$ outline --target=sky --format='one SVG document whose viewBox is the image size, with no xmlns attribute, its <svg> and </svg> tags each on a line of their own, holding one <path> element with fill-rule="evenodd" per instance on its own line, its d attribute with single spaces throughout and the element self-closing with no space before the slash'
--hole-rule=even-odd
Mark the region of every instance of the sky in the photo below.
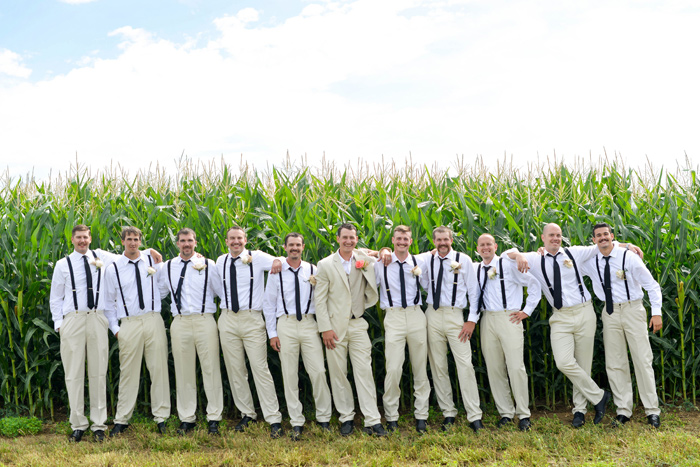
<svg viewBox="0 0 700 467">
<path fill-rule="evenodd" d="M 324 158 L 341 166 L 361 161 L 407 162 L 450 168 L 461 158 L 468 165 L 480 160 L 493 167 L 505 160 L 517 167 L 554 160 L 589 161 L 617 155 L 630 167 L 652 166 L 673 169 L 700 160 L 700 2 L 685 0 L 534 1 L 478 0 L 140 0 L 0 0 L 0 168 L 16 179 L 31 173 L 40 178 L 63 173 L 76 163 L 96 169 L 118 165 L 132 172 L 160 165 L 171 171 L 182 156 L 205 163 L 223 160 L 235 165 L 242 161 L 261 168 L 283 164 L 287 156 L 318 166 Z"/>
</svg>

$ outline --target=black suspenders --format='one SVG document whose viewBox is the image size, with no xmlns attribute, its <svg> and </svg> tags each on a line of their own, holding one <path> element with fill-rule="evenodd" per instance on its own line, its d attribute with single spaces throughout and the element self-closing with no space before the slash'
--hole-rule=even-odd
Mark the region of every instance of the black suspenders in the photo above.
<svg viewBox="0 0 700 467">
<path fill-rule="evenodd" d="M 205 258 L 205 263 L 206 267 L 204 269 L 205 273 L 204 286 L 204 290 L 203 294 L 202 301 L 201 313 L 204 314 L 206 306 L 206 302 L 208 279 L 208 273 L 209 265 L 207 260 Z M 172 284 L 171 273 L 171 265 L 172 259 L 167 262 L 168 281 L 173 299 L 175 296 L 175 292 Z M 179 308 L 178 309 L 178 314 L 182 314 Z M 174 301 L 173 304 L 177 307 Z"/>
<path fill-rule="evenodd" d="M 384 269 L 384 282 L 386 289 L 386 293 L 390 308 L 393 307 L 393 302 L 389 286 L 387 274 L 387 267 L 385 264 Z M 414 299 L 414 305 L 417 305 L 420 301 L 420 284 L 419 277 L 415 275 L 416 285 L 416 295 Z M 414 268 L 418 265 L 414 255 L 411 255 L 412 261 L 414 265 Z"/>
<path fill-rule="evenodd" d="M 598 256 L 596 253 L 596 267 L 601 285 L 605 290 L 604 281 L 600 273 L 599 262 Z M 631 297 L 629 289 L 628 280 L 627 282 L 626 271 L 623 277 L 623 280 L 625 285 L 627 298 L 628 301 L 631 301 Z M 627 250 L 623 253 L 622 270 L 625 271 L 625 267 Z"/>
<path fill-rule="evenodd" d="M 128 310 L 124 297 L 122 286 L 120 281 L 120 277 L 117 265 L 117 262 L 114 262 L 113 264 L 115 271 L 116 277 L 120 292 L 125 313 L 128 318 L 129 315 Z"/>
<path fill-rule="evenodd" d="M 452 296 L 451 306 L 454 307 L 456 302 L 456 295 L 458 284 L 458 280 L 459 276 L 457 272 L 455 272 L 454 275 L 453 285 Z M 458 251 L 456 254 L 456 263 L 457 261 L 459 264 L 460 254 Z"/>
<path fill-rule="evenodd" d="M 504 310 L 507 310 L 507 304 L 505 284 L 504 274 L 503 269 L 502 258 L 499 258 L 498 264 L 499 270 L 499 276 L 501 289 L 502 299 L 502 303 Z M 477 282 L 480 288 L 482 295 L 488 278 L 488 274 L 486 272 L 485 275 L 483 287 L 480 280 L 480 274 L 482 269 L 482 265 L 480 263 L 477 269 Z M 479 313 L 482 310 L 478 310 Z"/>
<path fill-rule="evenodd" d="M 69 256 L 66 256 L 71 282 L 72 292 L 75 311 L 78 311 L 78 307 L 77 292 L 76 288 L 74 272 L 71 260 Z M 95 299 L 95 304 L 94 309 L 96 310 L 98 306 L 99 300 L 101 277 L 101 269 L 99 268 L 97 269 L 98 275 L 97 285 Z M 97 259 L 96 253 L 92 250 L 90 250 L 94 258 Z"/>
<path fill-rule="evenodd" d="M 284 296 L 283 279 L 280 271 L 279 281 L 280 279 L 280 291 L 282 299 L 283 308 L 286 315 L 289 314 L 287 309 L 286 302 Z M 306 310 L 304 314 L 308 314 L 310 307 L 313 292 L 313 288 L 309 282 L 310 289 L 307 304 Z M 311 270 L 310 275 L 313 275 L 314 272 L 313 265 L 310 265 Z"/>
<path fill-rule="evenodd" d="M 569 258 L 572 262 L 576 277 L 579 289 L 582 299 L 582 303 L 586 303 L 585 293 L 581 278 L 576 262 L 573 257 L 568 248 L 564 248 L 564 252 Z M 541 268 L 544 279 L 549 289 L 553 297 L 554 295 L 554 291 L 546 273 L 545 266 L 545 259 L 546 255 L 542 255 L 541 260 Z"/>
</svg>

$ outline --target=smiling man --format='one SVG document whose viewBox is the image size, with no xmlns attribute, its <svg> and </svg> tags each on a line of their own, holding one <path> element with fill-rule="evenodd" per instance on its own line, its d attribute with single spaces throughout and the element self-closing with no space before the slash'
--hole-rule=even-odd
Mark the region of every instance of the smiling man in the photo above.
<svg viewBox="0 0 700 467">
<path fill-rule="evenodd" d="M 654 373 L 652 365 L 653 356 L 649 340 L 648 327 L 656 334 L 662 327 L 661 307 L 662 297 L 658 282 L 654 280 L 641 258 L 614 244 L 614 235 L 610 226 L 604 222 L 593 226 L 593 241 L 597 246 L 597 255 L 585 263 L 583 269 L 592 281 L 594 291 L 598 299 L 605 303 L 602 315 L 606 368 L 617 410 L 616 423 L 623 424 L 629 422 L 633 407 L 633 393 L 627 349 L 631 355 L 640 398 L 644 406 L 648 424 L 655 428 L 660 426 L 660 413 Z M 651 318 L 647 325 L 647 313 L 642 302 L 644 294 L 643 289 L 647 291 L 651 305 Z"/>
</svg>

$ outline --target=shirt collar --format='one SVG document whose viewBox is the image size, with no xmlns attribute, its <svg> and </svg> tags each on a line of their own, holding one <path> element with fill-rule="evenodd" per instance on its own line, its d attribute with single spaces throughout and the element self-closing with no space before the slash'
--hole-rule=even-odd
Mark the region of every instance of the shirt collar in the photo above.
<svg viewBox="0 0 700 467">
<path fill-rule="evenodd" d="M 614 244 L 613 248 L 610 253 L 609 256 L 613 258 L 617 257 L 617 256 L 619 252 L 622 248 Z M 602 259 L 606 256 L 601 252 L 598 249 L 597 256 Z"/>
<path fill-rule="evenodd" d="M 494 255 L 494 256 L 489 264 L 485 264 L 483 260 L 480 263 L 482 267 L 487 267 L 491 266 L 491 267 L 496 265 L 496 264 L 500 258 L 498 255 Z"/>
</svg>

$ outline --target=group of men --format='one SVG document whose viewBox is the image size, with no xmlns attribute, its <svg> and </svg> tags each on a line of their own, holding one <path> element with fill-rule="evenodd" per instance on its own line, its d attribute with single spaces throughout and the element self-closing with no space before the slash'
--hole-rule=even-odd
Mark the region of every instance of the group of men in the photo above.
<svg viewBox="0 0 700 467">
<path fill-rule="evenodd" d="M 247 248 L 245 229 L 235 225 L 226 232 L 228 251 L 214 262 L 196 253 L 196 233 L 186 227 L 177 233 L 178 256 L 164 263 L 156 250 L 141 250 L 142 232 L 133 226 L 122 229 L 123 256 L 92 249 L 89 227 L 79 224 L 72 231 L 73 252 L 56 263 L 51 290 L 51 313 L 59 335 L 70 409 L 71 441 L 80 441 L 91 424 L 84 413 L 85 361 L 87 356 L 92 427 L 96 441 L 104 440 L 106 427 L 106 381 L 109 328 L 118 340 L 120 372 L 118 402 L 110 437 L 126 431 L 136 403 L 143 358 L 151 378 L 151 410 L 159 432 L 164 434 L 171 407 L 168 371 L 168 341 L 161 312 L 161 298 L 171 297 L 170 339 L 175 371 L 178 433 L 184 434 L 196 427 L 197 390 L 196 361 L 198 357 L 207 403 L 208 433 L 218 434 L 224 405 L 220 361 L 221 346 L 234 402 L 242 417 L 234 430 L 243 431 L 257 419 L 245 361 L 249 361 L 262 413 L 274 439 L 283 435 L 282 417 L 267 359 L 267 343 L 279 353 L 286 401 L 294 439 L 301 437 L 306 420 L 299 396 L 299 355 L 311 381 L 317 425 L 329 431 L 333 403 L 339 415 L 341 436 L 354 432 L 355 404 L 347 369 L 349 358 L 366 434 L 387 435 L 379 411 L 365 310 L 378 304 L 384 312 L 385 372 L 383 407 L 388 431 L 398 430 L 400 387 L 407 345 L 413 378 L 415 428 L 420 434 L 426 432 L 431 388 L 427 369 L 429 361 L 435 394 L 443 415 L 442 430 L 450 429 L 457 414 L 447 363 L 448 344 L 453 357 L 469 426 L 476 432 L 484 428 L 470 342 L 477 323 L 481 320 L 481 346 L 491 390 L 499 415 L 498 428 L 517 420 L 523 432 L 531 428 L 522 321 L 531 315 L 544 293 L 554 312 L 550 320 L 552 349 L 557 367 L 573 384 L 573 427 L 583 426 L 588 401 L 595 407 L 594 424 L 602 421 L 611 393 L 598 387 L 591 376 L 596 317 L 582 276 L 590 276 L 596 296 L 607 305 L 602 315 L 607 373 L 617 409 L 616 424 L 627 424 L 632 414 L 632 389 L 627 352 L 629 346 L 641 399 L 650 425 L 659 428 L 660 422 L 642 288 L 648 292 L 653 314 L 648 326 L 656 333 L 661 327 L 661 296 L 659 286 L 644 265 L 639 248 L 614 242 L 613 230 L 605 223 L 593 227 L 593 246 L 562 248 L 562 230 L 555 224 L 546 225 L 542 234 L 543 251 L 523 254 L 512 248 L 499 257 L 495 237 L 483 233 L 476 242 L 480 263 L 452 249 L 453 233 L 448 227 L 436 227 L 432 237 L 435 250 L 416 255 L 408 253 L 413 240 L 410 227 L 396 226 L 392 238 L 393 249 L 383 248 L 378 252 L 358 249 L 357 227 L 344 223 L 337 230 L 338 250 L 314 266 L 303 260 L 304 237 L 290 232 L 284 239 L 285 259 Z M 427 293 L 427 310 L 423 313 L 421 288 Z M 217 323 L 215 297 L 219 297 L 221 312 Z"/>
</svg>

